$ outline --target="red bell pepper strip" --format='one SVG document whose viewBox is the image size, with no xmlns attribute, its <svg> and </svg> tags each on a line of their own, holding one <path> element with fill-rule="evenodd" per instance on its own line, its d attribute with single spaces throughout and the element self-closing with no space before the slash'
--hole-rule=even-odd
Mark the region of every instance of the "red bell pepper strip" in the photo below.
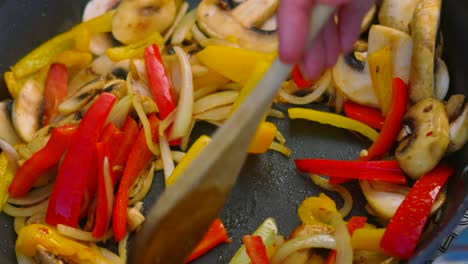
<svg viewBox="0 0 468 264">
<path fill-rule="evenodd" d="M 364 227 L 367 220 L 367 217 L 357 216 L 353 216 L 349 221 L 346 226 L 351 237 L 355 230 L 356 230 Z M 336 261 L 336 254 L 337 254 L 336 250 L 331 250 L 325 262 L 325 264 L 334 264 Z"/>
<path fill-rule="evenodd" d="M 96 202 L 95 219 L 94 226 L 92 232 L 92 236 L 96 238 L 102 237 L 105 233 L 110 223 L 112 212 L 113 192 L 112 177 L 113 170 L 112 169 L 112 163 L 110 157 L 110 152 L 108 146 L 106 142 L 100 142 L 96 144 L 97 170 L 98 185 L 97 189 Z M 104 166 L 106 157 L 108 162 L 107 175 L 105 173 L 105 166 Z"/>
<path fill-rule="evenodd" d="M 76 125 L 65 125 L 53 129 L 50 138 L 45 146 L 34 154 L 20 166 L 13 179 L 9 187 L 9 192 L 12 197 L 19 197 L 27 194 L 41 175 L 59 163 L 61 158 L 67 149 L 77 129 Z"/>
<path fill-rule="evenodd" d="M 48 125 L 53 118 L 57 115 L 57 108 L 59 104 L 63 101 L 67 94 L 68 86 L 68 74 L 66 66 L 64 64 L 56 63 L 52 63 L 49 69 L 48 76 L 45 83 L 44 96 L 44 106 L 42 114 L 42 118 L 41 122 L 42 126 Z"/>
<path fill-rule="evenodd" d="M 46 218 L 46 222 L 51 225 L 62 224 L 73 227 L 77 226 L 80 214 L 86 198 L 95 194 L 92 192 L 96 185 L 96 178 L 92 178 L 93 172 L 92 172 L 95 155 L 96 144 L 100 136 L 103 126 L 110 111 L 116 100 L 115 96 L 109 93 L 102 93 L 96 100 L 87 111 L 79 125 L 66 154 L 59 168 L 57 176 L 50 198 L 47 210 Z"/>
<path fill-rule="evenodd" d="M 244 236 L 243 236 L 242 240 L 246 248 L 247 255 L 248 255 L 250 259 L 252 264 L 270 264 L 267 253 L 266 248 L 261 237 L 260 236 L 252 235 L 246 235 Z"/>
<path fill-rule="evenodd" d="M 360 158 L 360 159 L 365 161 L 370 160 L 381 157 L 390 150 L 394 143 L 401 129 L 402 125 L 402 121 L 405 114 L 408 101 L 408 86 L 399 78 L 392 78 L 392 97 L 389 111 L 385 119 L 384 124 L 381 130 L 377 139 L 368 150 L 368 155 Z"/>
<path fill-rule="evenodd" d="M 113 159 L 113 165 L 120 166 L 124 166 L 135 142 L 139 133 L 139 129 L 137 124 L 135 120 L 128 116 L 122 128 L 123 133 L 124 131 L 124 139 L 119 147 L 119 151 L 117 152 L 115 157 Z"/>
<path fill-rule="evenodd" d="M 372 180 L 378 180 L 386 182 L 401 184 L 406 184 L 406 178 L 401 170 L 397 161 L 362 161 L 340 160 L 312 159 L 299 159 L 295 161 L 297 169 L 302 172 L 326 175 L 332 177 L 338 177 L 351 179 Z"/>
<path fill-rule="evenodd" d="M 201 240 L 185 261 L 187 263 L 192 261 L 198 258 L 221 243 L 226 242 L 230 242 L 230 239 L 228 238 L 226 230 L 221 220 L 218 218 L 213 221 L 205 234 Z"/>
<path fill-rule="evenodd" d="M 351 101 L 345 101 L 344 105 L 344 111 L 346 116 L 353 119 L 361 122 L 373 128 L 380 130 L 382 129 L 385 119 L 380 110 L 375 108 L 362 105 L 356 103 Z"/>
<path fill-rule="evenodd" d="M 292 72 L 292 76 L 295 83 L 297 87 L 303 89 L 309 87 L 310 87 L 313 82 L 306 79 L 301 72 L 301 71 L 298 65 L 295 65 L 293 68 Z"/>
<path fill-rule="evenodd" d="M 171 93 L 171 85 L 165 69 L 163 63 L 161 55 L 159 50 L 156 44 L 146 47 L 144 55 L 150 90 L 153 97 L 159 110 L 159 118 L 162 120 L 166 118 L 175 108 L 176 106 L 175 102 Z"/>
<path fill-rule="evenodd" d="M 435 200 L 446 182 L 449 176 L 453 173 L 453 169 L 449 165 L 441 164 L 434 169 L 416 181 L 388 224 L 381 241 L 380 246 L 384 251 L 390 255 L 403 259 L 408 259 L 412 256 L 430 213 Z"/>
<path fill-rule="evenodd" d="M 113 160 L 116 158 L 118 153 L 119 153 L 125 139 L 125 133 L 116 127 L 113 123 L 109 122 L 104 128 L 103 132 L 100 139 L 101 142 L 106 142 L 107 147 L 108 146 L 110 158 Z"/>
<path fill-rule="evenodd" d="M 142 127 L 132 148 L 128 158 L 116 196 L 113 213 L 113 228 L 115 241 L 120 241 L 126 234 L 128 199 L 129 201 L 128 191 L 139 175 L 144 169 L 153 156 L 153 153 L 148 149 L 143 128 Z M 155 143 L 158 139 L 158 123 L 159 121 L 155 114 L 149 116 L 150 127 L 151 125 L 152 138 Z"/>
</svg>

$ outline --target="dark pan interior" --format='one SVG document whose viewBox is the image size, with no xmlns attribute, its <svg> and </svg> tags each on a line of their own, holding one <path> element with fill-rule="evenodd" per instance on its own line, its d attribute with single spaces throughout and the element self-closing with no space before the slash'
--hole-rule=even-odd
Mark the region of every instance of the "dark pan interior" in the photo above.
<svg viewBox="0 0 468 264">
<path fill-rule="evenodd" d="M 289 159 L 278 153 L 272 152 L 259 156 L 250 155 L 237 182 L 220 216 L 225 224 L 233 243 L 219 246 L 201 258 L 196 263 L 227 263 L 241 244 L 242 235 L 252 233 L 266 217 L 273 217 L 277 222 L 281 233 L 287 235 L 300 223 L 295 210 L 304 198 L 323 192 L 318 188 L 314 187 L 306 177 L 296 172 L 292 159 L 307 157 L 339 159 L 353 159 L 360 149 L 369 144 L 362 142 L 349 132 L 329 126 L 298 120 L 274 120 L 280 131 L 287 137 L 287 144 L 293 151 Z M 59 0 L 0 0 L 0 69 L 2 73 L 30 50 L 58 33 L 62 32 L 78 22 L 86 0 L 63 1 Z M 465 50 L 468 40 L 468 1 L 446 0 L 444 4 L 442 29 L 445 42 L 444 58 L 450 70 L 452 92 L 468 94 L 468 54 Z M 432 219 L 435 227 L 430 235 L 431 239 L 424 240 L 412 262 L 420 263 L 435 251 L 444 237 L 448 235 L 468 208 L 467 188 L 468 174 L 467 169 L 468 149 L 466 146 L 463 150 L 451 156 L 449 161 L 457 168 L 457 172 L 450 180 L 448 187 L 448 201 L 438 219 Z M 15 235 L 11 218 L 0 214 L 0 263 L 15 263 L 14 248 Z M 356 184 L 347 185 L 353 194 L 354 206 L 353 214 L 365 214 L 364 207 L 365 202 Z M 145 201 L 145 211 L 155 201 L 163 189 L 163 175 L 157 174 L 152 191 Z M 212 133 L 213 127 L 201 124 L 196 130 L 195 134 Z M 0 98 L 4 99 L 9 96 L 2 79 L 0 90 Z M 284 112 L 288 107 L 279 104 L 276 108 Z M 322 105 L 310 105 L 314 108 L 325 109 Z M 330 197 L 339 199 L 335 194 L 326 192 Z M 198 210 L 195 203 L 193 210 Z M 188 217 L 193 212 L 187 212 Z"/>
</svg>

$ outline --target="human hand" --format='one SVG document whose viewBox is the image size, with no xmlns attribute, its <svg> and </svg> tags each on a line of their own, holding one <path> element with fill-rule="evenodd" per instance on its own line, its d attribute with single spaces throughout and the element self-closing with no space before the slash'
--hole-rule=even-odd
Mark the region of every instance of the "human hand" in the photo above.
<svg viewBox="0 0 468 264">
<path fill-rule="evenodd" d="M 289 64 L 299 64 L 302 72 L 308 80 L 313 80 L 320 76 L 324 69 L 331 67 L 335 64 L 340 53 L 348 51 L 352 49 L 354 43 L 359 35 L 361 22 L 365 14 L 374 2 L 373 0 L 280 0 L 278 12 L 279 50 L 279 54 L 282 61 Z M 309 30 L 309 22 L 312 9 L 319 4 L 333 5 L 337 6 L 336 13 L 338 16 L 338 23 L 335 23 L 332 16 L 310 46 L 306 47 L 306 43 Z"/>
</svg>

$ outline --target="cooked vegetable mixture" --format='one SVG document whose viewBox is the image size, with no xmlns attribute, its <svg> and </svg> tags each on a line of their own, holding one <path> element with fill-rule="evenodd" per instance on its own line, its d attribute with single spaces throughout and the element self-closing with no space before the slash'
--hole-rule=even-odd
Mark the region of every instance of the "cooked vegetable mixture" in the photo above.
<svg viewBox="0 0 468 264">
<path fill-rule="evenodd" d="M 141 212 L 144 198 L 151 188 L 155 172 L 163 170 L 167 188 L 176 181 L 194 158 L 210 141 L 208 134 L 193 139 L 192 130 L 202 121 L 220 127 L 239 106 L 268 68 L 277 55 L 276 12 L 279 0 L 249 0 L 241 1 L 203 0 L 192 10 L 183 0 L 90 0 L 83 12 L 83 22 L 44 43 L 19 60 L 4 76 L 12 99 L 0 102 L 0 210 L 14 218 L 14 227 L 17 234 L 16 251 L 18 263 L 125 263 L 126 245 L 130 233 L 137 231 L 146 218 Z M 345 204 L 340 208 L 325 194 L 305 199 L 296 210 L 302 223 L 288 236 L 281 235 L 272 216 L 242 238 L 243 245 L 229 263 L 394 263 L 411 258 L 424 230 L 427 219 L 439 209 L 445 200 L 444 186 L 454 170 L 443 160 L 445 156 L 462 148 L 468 140 L 468 105 L 463 95 L 447 96 L 449 85 L 448 69 L 441 57 L 442 38 L 438 38 L 441 0 L 383 0 L 380 6 L 369 10 L 361 26 L 362 39 L 357 42 L 353 52 L 341 56 L 335 66 L 327 70 L 315 82 L 305 79 L 297 65 L 279 91 L 268 115 L 277 118 L 304 119 L 353 131 L 369 144 L 352 160 L 313 159 L 302 157 L 294 161 L 298 171 L 309 174 L 312 182 L 324 189 L 341 193 Z M 264 121 L 259 126 L 249 148 L 249 153 L 260 154 L 270 150 L 289 156 L 291 152 L 284 137 L 273 123 Z M 231 242 L 221 219 L 214 219 L 209 230 L 185 262 L 196 259 L 221 243 Z M 350 193 L 341 183 L 357 180 L 367 201 L 366 211 L 378 220 L 378 225 L 370 224 L 366 216 L 347 217 L 353 205 Z M 310 109 L 310 103 L 327 103 L 332 111 L 324 112 Z M 118 241 L 118 252 L 113 252 L 101 246 L 101 241 Z M 287 114 L 273 108 L 276 103 L 290 104 Z"/>
</svg>

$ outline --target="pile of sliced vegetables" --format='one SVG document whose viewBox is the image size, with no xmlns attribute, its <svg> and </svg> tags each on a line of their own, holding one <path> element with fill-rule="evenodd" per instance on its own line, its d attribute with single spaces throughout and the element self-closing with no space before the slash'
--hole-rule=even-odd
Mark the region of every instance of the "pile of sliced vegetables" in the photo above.
<svg viewBox="0 0 468 264">
<path fill-rule="evenodd" d="M 192 132 L 201 121 L 220 127 L 245 99 L 277 55 L 277 45 L 275 15 L 279 0 L 259 1 L 255 0 L 233 1 L 204 0 L 192 11 L 184 1 L 90 0 L 84 11 L 82 23 L 42 44 L 18 61 L 3 77 L 13 99 L 0 104 L 0 210 L 13 217 L 17 235 L 16 254 L 20 263 L 57 259 L 75 263 L 125 263 L 127 238 L 144 223 L 143 202 L 157 171 L 163 171 L 167 188 L 179 179 L 190 163 L 211 140 L 207 134 L 193 139 Z M 326 70 L 316 82 L 305 79 L 298 66 L 294 67 L 290 79 L 283 83 L 273 103 L 291 104 L 287 114 L 290 119 L 304 119 L 345 129 L 360 135 L 370 146 L 356 155 L 354 161 L 295 157 L 297 171 L 309 174 L 312 182 L 324 189 L 338 192 L 345 200 L 342 209 L 324 194 L 306 198 L 298 208 L 298 215 L 302 223 L 288 238 L 281 236 L 273 218 L 268 218 L 253 233 L 242 238 L 243 245 L 229 263 L 374 263 L 379 262 L 392 263 L 412 258 L 427 221 L 445 202 L 444 185 L 454 170 L 443 161 L 445 156 L 462 148 L 468 140 L 468 106 L 463 95 L 453 95 L 444 102 L 450 84 L 447 68 L 441 57 L 437 35 L 441 0 L 384 0 L 378 10 L 375 6 L 366 14 L 360 32 L 368 32 L 368 38 L 357 42 L 353 51 L 342 55 L 335 66 Z M 272 108 L 258 128 L 249 148 L 250 154 L 262 154 L 270 149 L 291 156 L 291 150 L 273 122 L 266 121 L 266 117 L 284 118 L 286 114 Z M 185 262 L 191 262 L 220 244 L 231 242 L 221 219 L 213 219 L 213 224 Z M 368 216 L 348 216 L 353 204 L 351 194 L 341 183 L 357 180 L 367 201 Z M 312 110 L 309 103 L 327 102 L 335 113 Z M 119 243 L 117 255 L 98 244 L 111 239 Z M 376 14 L 380 24 L 371 24 Z"/>
</svg>

